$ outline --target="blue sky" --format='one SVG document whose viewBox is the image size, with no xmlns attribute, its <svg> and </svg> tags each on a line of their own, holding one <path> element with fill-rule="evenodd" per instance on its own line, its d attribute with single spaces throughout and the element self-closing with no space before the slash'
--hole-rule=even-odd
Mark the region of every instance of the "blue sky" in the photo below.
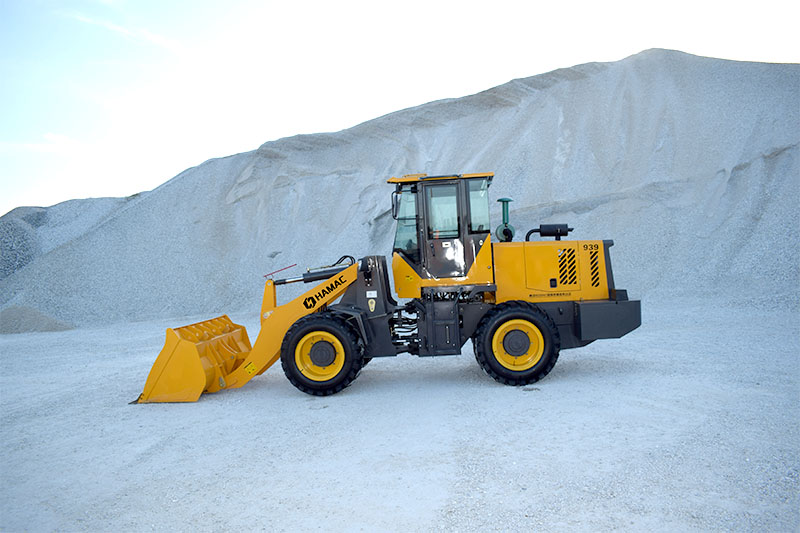
<svg viewBox="0 0 800 533">
<path fill-rule="evenodd" d="M 677 49 L 696 54 L 733 59 L 778 62 L 800 62 L 800 42 L 795 35 L 798 9 L 793 2 L 597 2 L 443 2 L 411 0 L 391 3 L 352 1 L 333 2 L 90 0 L 0 0 L 0 215 L 19 205 L 49 205 L 72 198 L 127 195 L 154 188 L 185 169 L 211 158 L 254 149 L 266 141 L 301 133 L 339 130 L 387 113 L 438 99 L 467 95 L 511 80 L 589 61 L 613 61 L 652 47 Z"/>
</svg>

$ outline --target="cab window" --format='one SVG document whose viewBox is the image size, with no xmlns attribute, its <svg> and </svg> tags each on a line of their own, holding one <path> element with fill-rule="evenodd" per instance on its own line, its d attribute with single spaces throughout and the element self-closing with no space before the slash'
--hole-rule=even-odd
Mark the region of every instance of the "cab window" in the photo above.
<svg viewBox="0 0 800 533">
<path fill-rule="evenodd" d="M 459 235 L 457 189 L 457 184 L 444 184 L 442 185 L 427 185 L 426 190 L 428 217 L 428 238 L 433 239 L 446 239 L 457 238 Z"/>
<path fill-rule="evenodd" d="M 469 231 L 472 233 L 482 233 L 491 231 L 490 226 L 489 210 L 488 189 L 489 181 L 486 179 L 468 179 L 469 208 L 470 212 L 469 225 Z"/>
<path fill-rule="evenodd" d="M 417 236 L 417 219 L 416 192 L 412 190 L 412 186 L 404 186 L 400 192 L 394 250 L 403 252 L 414 262 L 419 262 L 419 254 Z"/>
</svg>

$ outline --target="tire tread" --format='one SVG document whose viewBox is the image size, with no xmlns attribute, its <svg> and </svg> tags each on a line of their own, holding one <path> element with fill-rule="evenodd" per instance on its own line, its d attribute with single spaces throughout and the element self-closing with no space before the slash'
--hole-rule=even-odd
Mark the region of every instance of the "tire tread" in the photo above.
<svg viewBox="0 0 800 533">
<path fill-rule="evenodd" d="M 535 305 L 525 301 L 511 301 L 499 305 L 488 312 L 482 319 L 472 339 L 475 356 L 476 360 L 483 370 L 496 381 L 507 385 L 516 386 L 526 385 L 537 382 L 548 374 L 552 370 L 558 359 L 560 348 L 560 337 L 558 329 L 550 316 Z M 489 363 L 488 357 L 495 357 L 485 349 L 486 342 L 485 337 L 492 332 L 488 330 L 493 328 L 494 322 L 497 317 L 506 314 L 510 315 L 519 314 L 533 314 L 545 323 L 549 329 L 553 342 L 552 348 L 553 352 L 545 366 L 538 369 L 529 375 L 519 376 L 503 375 L 497 372 Z"/>
<path fill-rule="evenodd" d="M 316 396 L 328 396 L 339 392 L 348 387 L 358 376 L 364 365 L 363 346 L 360 338 L 352 326 L 345 320 L 329 312 L 321 312 L 303 317 L 295 322 L 289 329 L 284 337 L 281 347 L 281 364 L 285 375 L 292 385 L 302 392 Z M 314 323 L 319 327 L 330 327 L 345 336 L 342 341 L 350 344 L 354 357 L 352 365 L 343 379 L 338 380 L 329 387 L 310 387 L 297 378 L 295 371 L 299 372 L 294 362 L 294 348 L 291 341 L 298 331 L 305 327 L 310 323 Z"/>
</svg>

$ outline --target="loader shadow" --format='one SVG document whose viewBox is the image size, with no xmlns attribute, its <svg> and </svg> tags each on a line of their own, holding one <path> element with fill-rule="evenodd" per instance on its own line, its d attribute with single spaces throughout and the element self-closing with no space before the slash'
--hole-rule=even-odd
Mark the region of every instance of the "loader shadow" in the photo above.
<svg viewBox="0 0 800 533">
<path fill-rule="evenodd" d="M 381 368 L 382 361 L 376 359 L 364 368 L 352 387 L 363 389 L 404 388 L 423 389 L 427 387 L 493 387 L 504 388 L 509 386 L 496 381 L 483 370 L 471 355 L 455 356 L 459 359 L 458 364 L 429 364 L 418 366 L 408 363 L 399 368 L 388 364 Z M 612 352 L 604 352 L 592 355 L 562 353 L 557 363 L 551 372 L 539 381 L 531 385 L 584 383 L 590 381 L 604 382 L 608 381 L 633 380 L 644 374 L 651 373 L 643 363 L 624 357 L 618 357 Z M 528 386 L 519 386 L 521 390 Z"/>
<path fill-rule="evenodd" d="M 362 370 L 359 376 L 348 390 L 353 389 L 368 391 L 395 390 L 397 389 L 422 391 L 436 389 L 464 388 L 466 386 L 482 385 L 488 377 L 472 359 L 465 362 L 452 359 L 437 361 L 430 359 L 416 360 L 416 356 L 410 356 L 397 360 L 393 358 L 379 359 L 374 360 Z M 466 359 L 465 355 L 460 357 Z"/>
</svg>

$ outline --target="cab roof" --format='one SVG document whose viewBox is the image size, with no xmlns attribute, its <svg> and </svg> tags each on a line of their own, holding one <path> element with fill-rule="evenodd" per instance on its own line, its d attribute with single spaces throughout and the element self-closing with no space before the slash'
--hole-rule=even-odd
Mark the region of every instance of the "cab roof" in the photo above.
<svg viewBox="0 0 800 533">
<path fill-rule="evenodd" d="M 457 174 L 452 174 L 429 176 L 426 174 L 410 174 L 404 175 L 400 178 L 392 177 L 387 180 L 387 183 L 408 183 L 432 180 L 455 179 L 486 178 L 491 178 L 495 175 L 492 171 L 487 173 Z"/>
</svg>

